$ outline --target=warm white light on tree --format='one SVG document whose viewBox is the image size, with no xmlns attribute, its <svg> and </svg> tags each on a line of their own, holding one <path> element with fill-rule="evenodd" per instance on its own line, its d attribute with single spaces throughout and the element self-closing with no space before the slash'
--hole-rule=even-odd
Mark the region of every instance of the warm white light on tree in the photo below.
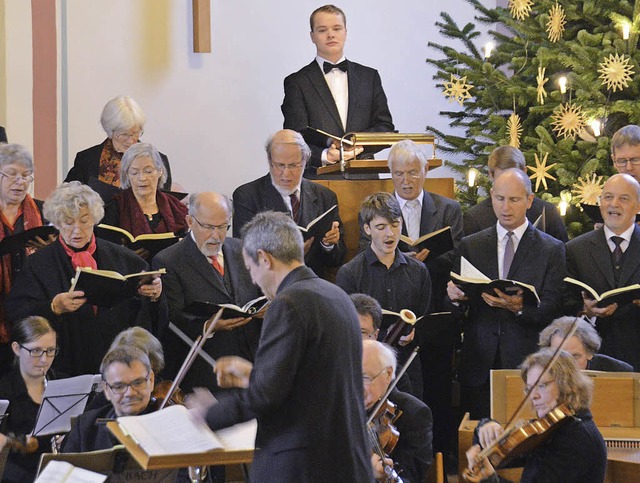
<svg viewBox="0 0 640 483">
<path fill-rule="evenodd" d="M 566 93 L 567 87 L 567 77 L 563 76 L 561 76 L 558 80 L 558 86 L 559 84 L 560 91 L 562 94 Z"/>
<path fill-rule="evenodd" d="M 478 174 L 478 170 L 474 168 L 471 168 L 468 172 L 468 183 L 469 187 L 473 187 L 475 186 L 475 182 Z"/>
</svg>

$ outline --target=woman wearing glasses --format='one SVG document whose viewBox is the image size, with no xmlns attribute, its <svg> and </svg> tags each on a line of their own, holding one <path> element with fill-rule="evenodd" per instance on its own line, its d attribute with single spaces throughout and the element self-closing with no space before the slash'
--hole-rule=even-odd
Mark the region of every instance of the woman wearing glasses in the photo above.
<svg viewBox="0 0 640 483">
<path fill-rule="evenodd" d="M 165 182 L 167 175 L 162 162 L 160 154 L 153 145 L 145 143 L 138 143 L 128 149 L 124 155 L 120 167 L 120 177 L 122 190 L 115 195 L 112 201 L 105 206 L 105 216 L 102 223 L 122 228 L 131 233 L 134 237 L 142 234 L 161 233 L 171 232 L 181 237 L 187 230 L 186 216 L 188 211 L 187 206 L 171 195 L 163 193 L 159 189 Z"/>
<path fill-rule="evenodd" d="M 0 144 L 0 216 L 1 220 L 0 233 L 0 242 L 5 238 L 32 228 L 42 226 L 43 222 L 42 211 L 42 202 L 32 199 L 28 192 L 30 185 L 34 178 L 34 167 L 32 155 L 25 147 L 17 144 Z M 14 250 L 1 256 L 0 271 L 0 376 L 8 372 L 13 353 L 9 345 L 9 335 L 6 325 L 4 310 L 4 302 L 11 288 L 14 276 L 20 271 L 26 256 L 34 252 L 37 247 L 33 246 Z M 54 240 L 40 240 L 42 246 Z"/>
<path fill-rule="evenodd" d="M 546 348 L 527 357 L 521 366 L 521 376 L 528 390 L 533 386 L 530 394 L 530 401 L 539 419 L 543 418 L 563 404 L 573 414 L 557 422 L 557 429 L 548 438 L 524 455 L 524 461 L 519 461 L 513 466 L 520 466 L 524 463 L 521 482 L 574 482 L 578 483 L 603 482 L 607 458 L 605 443 L 593 420 L 590 410 L 593 387 L 593 382 L 579 369 L 572 355 L 565 351 L 561 351 L 556 362 L 543 375 L 543 370 L 552 359 L 554 353 L 552 349 Z M 497 422 L 490 420 L 481 420 L 478 426 L 476 438 L 478 443 L 466 452 L 470 469 L 475 466 L 477 478 L 469 481 L 484 481 L 493 482 L 502 481 L 486 458 L 478 460 L 481 449 L 488 447 L 503 435 L 503 429 Z"/>
<path fill-rule="evenodd" d="M 67 182 L 75 180 L 79 181 L 90 186 L 99 193 L 105 202 L 109 202 L 121 185 L 120 172 L 120 165 L 122 157 L 129 147 L 138 143 L 143 132 L 146 117 L 140 105 L 133 99 L 127 96 L 118 96 L 107 103 L 103 109 L 100 121 L 108 137 L 102 143 L 77 153 L 73 167 L 69 172 L 65 180 Z M 168 159 L 165 155 L 160 154 L 166 176 L 161 188 L 171 190 L 171 173 Z"/>
<path fill-rule="evenodd" d="M 136 295 L 127 297 L 110 307 L 95 306 L 88 303 L 83 292 L 78 290 L 70 291 L 71 280 L 78 267 L 115 271 L 123 275 L 141 272 L 148 269 L 148 264 L 129 249 L 95 237 L 93 227 L 104 215 L 103 203 L 99 195 L 86 185 L 75 181 L 61 184 L 44 203 L 44 214 L 60 232 L 58 241 L 40 250 L 28 258 L 7 300 L 6 307 L 9 320 L 15 321 L 31 315 L 39 315 L 49 319 L 58 332 L 61 352 L 55 362 L 55 367 L 69 375 L 94 374 L 98 372 L 100 362 L 116 335 L 127 327 L 140 326 L 156 332 L 167 322 L 166 303 L 156 303 L 160 300 L 162 285 L 159 276 L 152 281 L 139 286 Z"/>
<path fill-rule="evenodd" d="M 9 399 L 9 406 L 0 437 L 0 447 L 4 447 L 7 442 L 6 434 L 11 434 L 18 438 L 29 434 L 33 431 L 47 381 L 58 378 L 50 368 L 58 351 L 56 333 L 45 318 L 34 316 L 22 320 L 13 326 L 11 348 L 15 358 L 11 372 L 0 380 L 0 399 Z M 37 450 L 26 454 L 13 449 L 9 454 L 2 477 L 2 482 L 25 482 L 34 480 L 41 454 L 51 450 L 50 436 L 38 438 Z"/>
</svg>

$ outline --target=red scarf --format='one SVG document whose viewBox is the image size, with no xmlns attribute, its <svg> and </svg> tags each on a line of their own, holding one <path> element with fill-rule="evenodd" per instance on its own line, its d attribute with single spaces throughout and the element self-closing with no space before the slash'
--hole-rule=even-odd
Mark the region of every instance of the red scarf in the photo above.
<svg viewBox="0 0 640 483">
<path fill-rule="evenodd" d="M 185 231 L 187 227 L 185 218 L 188 212 L 188 207 L 174 197 L 166 194 L 158 190 L 156 193 L 156 203 L 162 219 L 154 230 L 151 229 L 147 217 L 143 212 L 131 188 L 129 188 L 118 193 L 114 196 L 114 200 L 117 204 L 119 215 L 119 227 L 129 231 L 134 237 L 143 234 L 174 232 L 175 234 Z"/>
<path fill-rule="evenodd" d="M 10 337 L 8 331 L 4 309 L 4 300 L 9 293 L 12 285 L 11 274 L 12 274 L 11 255 L 7 254 L 1 258 L 0 273 L 0 343 L 9 343 Z M 25 231 L 42 225 L 42 219 L 39 211 L 33 199 L 27 194 L 19 209 L 18 216 L 23 215 L 23 227 Z M 1 225 L 0 228 L 0 242 L 6 237 L 14 234 L 14 225 L 7 220 L 4 213 L 0 212 Z M 33 253 L 33 250 L 27 248 L 26 255 Z"/>
<path fill-rule="evenodd" d="M 93 255 L 96 250 L 96 238 L 93 234 L 91 240 L 86 249 L 81 251 L 76 251 L 65 243 L 61 236 L 58 238 L 65 252 L 71 259 L 71 261 L 74 271 L 79 267 L 97 269 L 97 263 Z"/>
</svg>

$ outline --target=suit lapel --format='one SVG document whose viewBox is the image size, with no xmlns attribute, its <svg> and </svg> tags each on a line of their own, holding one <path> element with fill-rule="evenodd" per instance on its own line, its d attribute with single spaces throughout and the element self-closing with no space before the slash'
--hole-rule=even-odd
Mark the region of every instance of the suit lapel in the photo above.
<svg viewBox="0 0 640 483">
<path fill-rule="evenodd" d="M 307 66 L 307 75 L 311 83 L 314 87 L 322 103 L 330 114 L 338 129 L 336 132 L 331 132 L 331 134 L 338 135 L 344 134 L 344 131 L 337 107 L 323 73 L 315 59 L 312 63 Z M 351 93 L 350 85 L 351 83 L 351 73 L 348 74 L 349 92 Z M 349 111 L 351 111 L 351 95 L 349 101 Z M 318 126 L 310 126 L 314 128 Z"/>
<path fill-rule="evenodd" d="M 630 280 L 634 278 L 634 276 L 640 267 L 640 227 L 635 225 L 628 248 L 625 252 L 624 261 L 620 275 L 619 286 L 622 287 L 628 285 Z"/>
<path fill-rule="evenodd" d="M 424 192 L 421 215 L 420 226 L 420 235 L 431 233 L 437 229 L 435 225 L 437 218 L 437 209 L 432 197 L 426 190 Z"/>
<path fill-rule="evenodd" d="M 357 106 L 361 104 L 360 99 L 361 90 L 357 88 L 360 84 L 358 68 L 353 63 L 349 62 L 348 75 L 348 105 L 346 125 L 347 132 L 351 131 L 350 127 L 358 122 L 353 118 L 358 112 Z"/>
<path fill-rule="evenodd" d="M 484 263 L 475 266 L 491 280 L 499 278 L 498 271 L 497 248 L 497 234 L 495 226 L 492 229 L 487 231 L 483 243 L 485 244 L 486 250 L 479 250 L 479 254 Z"/>
<path fill-rule="evenodd" d="M 301 183 L 301 211 L 299 225 L 305 226 L 317 216 L 321 214 L 318 208 L 318 199 L 308 180 L 303 179 Z"/>
<path fill-rule="evenodd" d="M 594 270 L 598 270 L 606 280 L 608 289 L 612 289 L 615 288 L 614 268 L 611 258 L 611 252 L 606 240 L 604 233 L 604 228 L 597 231 L 595 236 L 591 238 L 587 256 L 594 261 Z M 636 233 L 634 230 L 634 237 Z M 637 263 L 633 265 L 637 266 Z"/>
<path fill-rule="evenodd" d="M 221 292 L 230 296 L 220 277 L 215 272 L 215 270 L 206 257 L 202 254 L 189 234 L 187 237 L 187 246 L 185 247 L 186 263 L 190 265 L 192 269 L 201 275 L 212 287 Z M 223 254 L 224 252 L 224 245 L 223 247 Z"/>
<path fill-rule="evenodd" d="M 536 236 L 535 229 L 529 222 L 529 224 L 522 237 L 519 243 L 509 270 L 508 277 L 510 279 L 516 279 L 515 276 L 519 267 L 527 258 L 531 256 L 531 250 L 535 250 L 535 238 Z"/>
</svg>

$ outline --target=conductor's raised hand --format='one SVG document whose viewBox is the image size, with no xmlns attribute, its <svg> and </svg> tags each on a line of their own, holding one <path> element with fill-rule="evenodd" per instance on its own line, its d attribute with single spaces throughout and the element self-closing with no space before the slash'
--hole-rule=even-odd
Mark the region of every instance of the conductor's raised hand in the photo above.
<svg viewBox="0 0 640 483">
<path fill-rule="evenodd" d="M 248 388 L 250 376 L 253 367 L 252 363 L 238 356 L 226 356 L 217 359 L 214 371 L 217 377 L 218 385 L 223 388 L 230 388 L 234 387 L 241 388 Z"/>
</svg>

